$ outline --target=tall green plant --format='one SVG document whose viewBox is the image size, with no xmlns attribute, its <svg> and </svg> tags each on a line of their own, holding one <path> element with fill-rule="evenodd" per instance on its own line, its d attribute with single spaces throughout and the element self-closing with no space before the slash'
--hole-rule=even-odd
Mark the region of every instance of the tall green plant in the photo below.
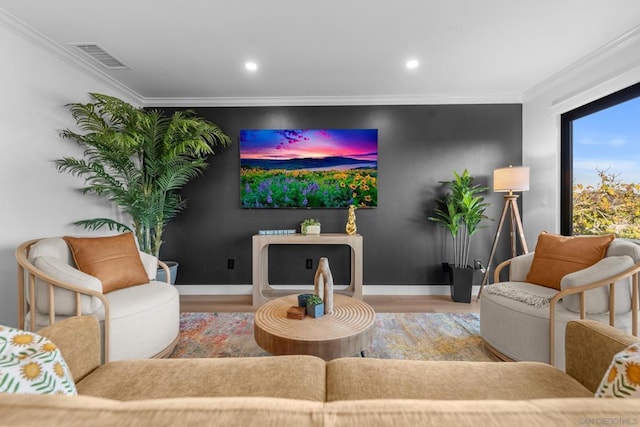
<svg viewBox="0 0 640 427">
<path fill-rule="evenodd" d="M 80 189 L 83 194 L 93 194 L 107 199 L 131 217 L 131 224 L 125 224 L 109 218 L 95 218 L 78 221 L 74 223 L 87 229 L 94 230 L 106 227 L 110 230 L 134 231 L 142 251 L 158 256 L 165 225 L 187 206 L 185 201 L 178 192 L 190 181 L 203 173 L 207 166 L 207 156 L 214 153 L 213 147 L 231 145 L 231 139 L 216 125 L 188 111 L 178 111 L 166 116 L 162 111 L 137 108 L 117 98 L 91 92 L 92 103 L 73 103 L 68 106 L 80 132 L 68 129 L 61 132 L 61 137 L 74 141 L 85 149 L 82 158 L 67 157 L 55 160 L 57 170 L 84 178 L 85 186 Z"/>
<path fill-rule="evenodd" d="M 484 201 L 484 197 L 477 195 L 486 191 L 488 187 L 473 184 L 473 178 L 466 169 L 461 175 L 454 171 L 454 180 L 441 182 L 447 185 L 449 191 L 438 201 L 439 207 L 435 209 L 435 215 L 427 218 L 437 223 L 448 231 L 452 239 L 454 266 L 462 268 L 468 266 L 471 239 L 480 227 L 481 222 L 485 219 L 489 219 L 485 214 L 486 207 L 490 205 Z"/>
</svg>

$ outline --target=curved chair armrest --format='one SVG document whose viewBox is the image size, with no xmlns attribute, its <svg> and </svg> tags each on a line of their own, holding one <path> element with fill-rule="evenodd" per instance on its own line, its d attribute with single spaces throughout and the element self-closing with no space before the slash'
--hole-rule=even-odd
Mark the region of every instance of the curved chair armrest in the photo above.
<svg viewBox="0 0 640 427">
<path fill-rule="evenodd" d="M 553 364 L 555 353 L 555 314 L 557 303 L 565 296 L 575 294 L 579 294 L 580 300 L 580 319 L 586 319 L 586 314 L 585 293 L 590 290 L 605 286 L 609 286 L 609 325 L 615 327 L 615 283 L 628 277 L 632 277 L 632 306 L 631 310 L 632 320 L 632 335 L 638 337 L 639 281 L 638 275 L 640 272 L 640 261 L 631 267 L 620 273 L 607 278 L 583 285 L 559 291 L 550 301 L 549 307 L 550 311 L 549 320 L 549 340 L 550 360 Z"/>
<path fill-rule="evenodd" d="M 158 266 L 163 269 L 163 270 L 165 273 L 166 283 L 171 283 L 171 274 L 168 266 L 165 262 L 158 260 Z"/>
<path fill-rule="evenodd" d="M 25 312 L 28 302 L 26 301 L 31 301 L 30 320 L 30 327 L 34 328 L 36 324 L 35 296 L 36 278 L 46 283 L 49 289 L 49 325 L 55 324 L 55 310 L 54 287 L 65 289 L 75 293 L 76 299 L 76 316 L 82 316 L 81 296 L 84 295 L 95 297 L 100 300 L 104 308 L 104 324 L 103 345 L 105 357 L 105 362 L 107 362 L 109 352 L 108 343 L 110 316 L 110 309 L 108 299 L 100 292 L 63 282 L 40 270 L 28 260 L 28 256 L 29 248 L 40 239 L 35 239 L 21 244 L 16 250 L 15 254 L 18 265 L 18 321 L 20 329 L 25 329 Z M 27 300 L 25 293 L 25 288 L 29 295 Z"/>
<path fill-rule="evenodd" d="M 500 274 L 502 270 L 508 266 L 510 266 L 513 260 L 513 258 L 512 258 L 505 261 L 504 261 L 497 266 L 494 271 L 494 283 L 496 283 L 500 282 Z"/>
</svg>

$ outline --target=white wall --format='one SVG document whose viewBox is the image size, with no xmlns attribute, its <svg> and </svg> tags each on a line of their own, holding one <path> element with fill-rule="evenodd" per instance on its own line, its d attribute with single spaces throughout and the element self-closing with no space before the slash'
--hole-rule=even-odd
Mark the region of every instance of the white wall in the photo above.
<svg viewBox="0 0 640 427">
<path fill-rule="evenodd" d="M 530 191 L 523 194 L 523 220 L 526 237 L 530 251 L 534 249 L 538 234 L 542 231 L 559 233 L 560 229 L 560 115 L 575 108 L 629 86 L 640 81 L 640 27 L 639 27 L 542 83 L 525 94 L 523 104 L 523 164 L 530 166 L 531 179 Z"/>
<path fill-rule="evenodd" d="M 109 84 L 80 70 L 61 57 L 47 51 L 13 29 L 0 19 L 0 50 L 3 59 L 0 68 L 0 145 L 2 149 L 0 156 L 0 198 L 3 202 L 0 213 L 0 324 L 17 326 L 17 270 L 14 252 L 19 243 L 33 238 L 58 235 L 87 233 L 69 224 L 75 220 L 97 216 L 114 216 L 111 207 L 92 201 L 90 197 L 80 195 L 74 189 L 82 185 L 81 179 L 57 172 L 51 160 L 68 155 L 76 155 L 82 153 L 75 144 L 58 136 L 60 130 L 73 126 L 74 122 L 65 107 L 68 102 L 88 102 L 87 92 L 107 93 L 135 102 Z"/>
</svg>

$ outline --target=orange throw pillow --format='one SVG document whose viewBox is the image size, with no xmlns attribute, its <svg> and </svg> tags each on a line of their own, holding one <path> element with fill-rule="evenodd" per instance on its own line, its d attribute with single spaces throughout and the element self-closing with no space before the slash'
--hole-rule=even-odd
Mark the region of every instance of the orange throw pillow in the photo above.
<svg viewBox="0 0 640 427">
<path fill-rule="evenodd" d="M 90 238 L 78 238 L 66 236 L 63 237 L 70 248 L 77 268 L 83 272 L 101 280 L 104 294 L 115 290 L 137 285 L 148 283 L 149 279 L 142 263 L 138 249 L 135 242 L 133 234 L 129 232 L 114 236 Z"/>
<path fill-rule="evenodd" d="M 544 232 L 539 235 L 530 271 L 527 276 L 527 282 L 555 289 L 561 290 L 560 281 L 566 275 L 588 267 L 599 261 L 605 256 L 608 246 L 614 239 L 614 235 L 600 236 L 562 236 Z"/>
</svg>

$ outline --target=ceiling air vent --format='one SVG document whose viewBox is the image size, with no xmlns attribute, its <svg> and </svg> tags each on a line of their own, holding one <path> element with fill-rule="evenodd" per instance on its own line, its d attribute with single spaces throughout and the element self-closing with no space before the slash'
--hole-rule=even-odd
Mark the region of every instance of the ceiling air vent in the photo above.
<svg viewBox="0 0 640 427">
<path fill-rule="evenodd" d="M 95 43 L 69 43 L 74 46 L 87 55 L 97 61 L 107 69 L 128 69 L 130 68 L 107 52 Z"/>
</svg>

